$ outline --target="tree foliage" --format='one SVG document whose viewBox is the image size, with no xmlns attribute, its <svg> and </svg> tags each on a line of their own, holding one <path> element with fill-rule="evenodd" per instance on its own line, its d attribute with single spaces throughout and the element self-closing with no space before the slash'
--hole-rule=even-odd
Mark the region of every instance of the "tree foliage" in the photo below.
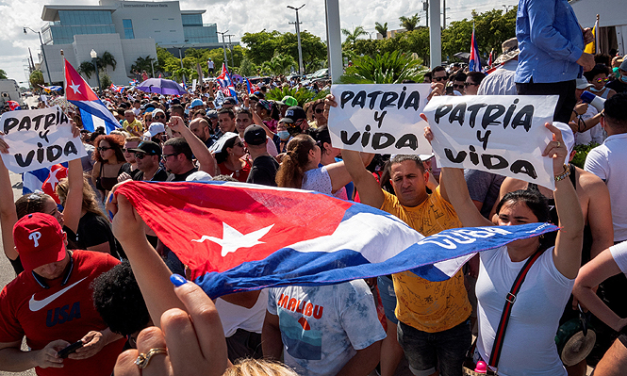
<svg viewBox="0 0 627 376">
<path fill-rule="evenodd" d="M 321 91 L 317 93 L 313 91 L 304 88 L 296 89 L 298 88 L 281 87 L 277 87 L 267 92 L 266 97 L 267 99 L 276 101 L 280 101 L 286 96 L 292 96 L 298 101 L 298 105 L 302 107 L 305 103 L 316 100 L 324 98 L 329 93 L 326 91 Z"/>
<path fill-rule="evenodd" d="M 87 79 L 91 79 L 91 75 L 95 73 L 95 67 L 93 63 L 89 61 L 84 61 L 79 65 L 78 70 L 77 68 L 78 73 L 85 75 Z"/>
<path fill-rule="evenodd" d="M 346 43 L 351 45 L 355 43 L 360 36 L 368 34 L 362 26 L 358 26 L 352 31 L 351 31 L 347 29 L 341 29 L 342 34 L 346 36 L 346 40 L 345 41 Z"/>
<path fill-rule="evenodd" d="M 44 79 L 42 71 L 38 70 L 35 70 L 30 74 L 29 79 L 32 88 L 36 89 L 41 87 L 38 85 L 43 85 L 44 83 Z"/>
<path fill-rule="evenodd" d="M 106 74 L 102 74 L 101 76 L 100 74 L 100 85 L 102 90 L 108 89 L 111 86 L 112 82 L 111 78 Z"/>
<path fill-rule="evenodd" d="M 277 31 L 268 32 L 264 30 L 257 33 L 245 33 L 241 40 L 246 46 L 245 56 L 255 65 L 260 66 L 264 63 L 270 61 L 277 53 L 291 56 L 294 61 L 298 62 L 298 50 L 297 35 L 294 33 L 281 33 Z M 304 67 L 306 72 L 311 72 L 321 68 L 325 65 L 327 54 L 326 44 L 318 37 L 306 31 L 301 31 L 301 43 Z"/>
<path fill-rule="evenodd" d="M 152 66 L 155 61 L 155 59 L 148 55 L 148 56 L 144 57 L 140 57 L 136 59 L 136 60 L 131 67 L 131 71 L 130 72 L 131 74 L 136 71 L 140 72 L 144 71 L 148 72 L 152 72 Z"/>
<path fill-rule="evenodd" d="M 415 30 L 420 19 L 420 18 L 417 13 L 410 17 L 407 17 L 403 16 L 399 17 L 400 25 L 403 28 L 407 31 L 411 31 Z"/>
<path fill-rule="evenodd" d="M 261 67 L 262 72 L 269 73 L 275 75 L 287 74 L 297 66 L 296 62 L 292 56 L 285 54 L 276 54 L 271 60 L 263 63 Z"/>
<path fill-rule="evenodd" d="M 366 56 L 353 56 L 353 65 L 347 68 L 345 73 L 340 79 L 341 83 L 354 84 L 386 84 L 399 83 L 405 80 L 412 80 L 417 82 L 421 82 L 426 71 L 420 59 L 414 59 L 408 54 L 397 51 L 378 54 L 374 57 Z"/>
<path fill-rule="evenodd" d="M 387 38 L 388 27 L 388 23 L 386 22 L 383 24 L 378 23 L 380 22 L 375 22 L 375 28 L 377 32 L 383 36 L 383 40 Z"/>
<path fill-rule="evenodd" d="M 0 69 L 0 79 L 7 79 L 8 77 L 6 73 L 3 69 Z"/>
</svg>

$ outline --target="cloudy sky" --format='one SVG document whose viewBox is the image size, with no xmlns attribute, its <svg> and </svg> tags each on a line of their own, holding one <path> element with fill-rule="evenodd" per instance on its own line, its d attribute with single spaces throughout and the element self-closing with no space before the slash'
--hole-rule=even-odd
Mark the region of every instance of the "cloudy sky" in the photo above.
<svg viewBox="0 0 627 376">
<path fill-rule="evenodd" d="M 293 31 L 295 27 L 288 22 L 294 22 L 295 14 L 287 5 L 298 6 L 306 4 L 299 12 L 302 30 L 306 30 L 325 39 L 324 0 L 181 0 L 181 9 L 206 9 L 204 16 L 204 23 L 217 23 L 219 32 L 229 30 L 229 34 L 236 35 L 234 40 L 239 40 L 243 32 L 257 32 L 263 30 Z M 67 5 L 98 5 L 97 0 L 0 0 L 0 13 L 2 17 L 0 24 L 0 68 L 6 71 L 9 77 L 21 82 L 26 80 L 28 49 L 29 47 L 37 63 L 37 51 L 40 49 L 38 35 L 31 32 L 24 34 L 22 27 L 27 26 L 39 31 L 45 23 L 41 19 L 42 9 L 45 4 Z M 400 16 L 410 16 L 418 12 L 421 17 L 420 24 L 424 25 L 423 0 L 339 0 L 341 24 L 342 28 L 352 29 L 361 25 L 368 31 L 374 31 L 374 22 L 388 22 L 389 29 L 398 28 Z M 446 0 L 448 22 L 469 17 L 472 9 L 481 12 L 495 8 L 504 9 L 503 5 L 512 6 L 517 4 L 518 0 Z"/>
</svg>

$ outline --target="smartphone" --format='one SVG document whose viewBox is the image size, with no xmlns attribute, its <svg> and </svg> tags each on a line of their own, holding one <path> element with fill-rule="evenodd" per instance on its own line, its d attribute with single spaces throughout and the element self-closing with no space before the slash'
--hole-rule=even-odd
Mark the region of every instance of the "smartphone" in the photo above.
<svg viewBox="0 0 627 376">
<path fill-rule="evenodd" d="M 83 342 L 80 340 L 76 342 L 59 351 L 57 354 L 60 358 L 67 358 L 69 354 L 73 353 L 78 349 L 82 347 L 83 347 Z"/>
</svg>

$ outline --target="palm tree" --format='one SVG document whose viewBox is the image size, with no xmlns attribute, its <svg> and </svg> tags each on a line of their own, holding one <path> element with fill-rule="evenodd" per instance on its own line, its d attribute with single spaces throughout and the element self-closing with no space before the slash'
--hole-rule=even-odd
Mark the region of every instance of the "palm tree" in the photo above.
<svg viewBox="0 0 627 376">
<path fill-rule="evenodd" d="M 78 73 L 85 75 L 88 79 L 90 79 L 92 74 L 95 73 L 95 68 L 93 63 L 89 61 L 84 61 L 79 65 L 78 69 Z"/>
<path fill-rule="evenodd" d="M 386 21 L 383 25 L 377 22 L 375 24 L 375 28 L 378 33 L 382 35 L 385 40 L 387 38 L 388 28 L 388 24 Z"/>
<path fill-rule="evenodd" d="M 291 68 L 297 66 L 296 62 L 292 56 L 285 54 L 277 54 L 269 61 L 267 61 L 262 64 L 262 71 L 269 72 L 275 75 L 278 75 L 288 73 Z"/>
<path fill-rule="evenodd" d="M 101 55 L 103 56 L 99 57 L 97 62 L 100 70 L 105 70 L 107 66 L 111 66 L 114 71 L 117 65 L 117 62 L 115 58 L 110 52 L 106 51 Z"/>
<path fill-rule="evenodd" d="M 340 83 L 351 84 L 394 84 L 402 82 L 404 80 L 412 80 L 416 82 L 421 82 L 424 74 L 429 70 L 421 65 L 422 61 L 419 59 L 413 59 L 410 54 L 404 53 L 397 50 L 392 52 L 387 52 L 383 55 L 377 54 L 374 58 L 367 55 L 361 56 L 352 56 L 353 65 L 347 68 L 345 73 L 340 79 Z"/>
<path fill-rule="evenodd" d="M 133 65 L 131 67 L 131 73 L 135 71 L 143 72 L 142 71 L 150 72 L 152 67 L 152 63 L 156 60 L 149 55 L 145 57 L 141 57 L 137 58 Z"/>
<path fill-rule="evenodd" d="M 342 35 L 343 33 L 346 37 L 346 42 L 350 44 L 354 44 L 355 42 L 360 36 L 369 34 L 366 32 L 362 26 L 359 26 L 355 28 L 353 32 L 352 32 L 347 29 L 341 29 Z"/>
<path fill-rule="evenodd" d="M 415 30 L 420 19 L 417 13 L 412 16 L 408 18 L 408 17 L 403 16 L 399 17 L 400 22 L 401 22 L 400 26 L 404 28 L 404 29 L 408 31 L 412 31 Z"/>
</svg>

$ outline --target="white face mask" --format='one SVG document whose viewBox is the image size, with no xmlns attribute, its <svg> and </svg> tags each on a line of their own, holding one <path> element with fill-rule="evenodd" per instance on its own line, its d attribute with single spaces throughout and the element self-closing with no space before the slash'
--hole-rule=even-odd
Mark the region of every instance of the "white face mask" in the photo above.
<svg viewBox="0 0 627 376">
<path fill-rule="evenodd" d="M 604 87 L 600 89 L 597 89 L 593 86 L 588 89 L 592 92 L 600 92 L 604 90 L 605 89 Z"/>
</svg>

